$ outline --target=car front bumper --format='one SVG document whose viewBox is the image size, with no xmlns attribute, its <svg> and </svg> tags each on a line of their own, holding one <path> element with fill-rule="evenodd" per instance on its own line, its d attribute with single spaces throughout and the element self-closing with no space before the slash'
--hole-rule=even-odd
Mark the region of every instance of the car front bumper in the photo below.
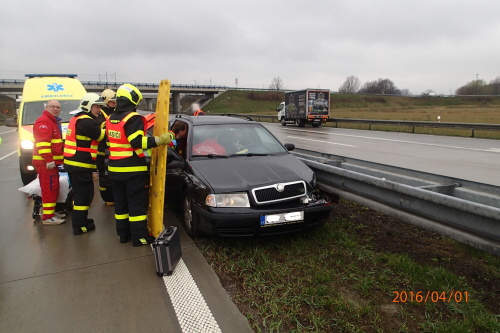
<svg viewBox="0 0 500 333">
<path fill-rule="evenodd" d="M 323 200 L 300 206 L 268 209 L 262 208 L 258 209 L 248 208 L 213 208 L 209 207 L 207 210 L 202 207 L 195 207 L 195 212 L 199 222 L 199 229 L 203 234 L 210 235 L 230 237 L 235 236 L 252 236 L 277 234 L 297 231 L 313 227 L 319 226 L 325 223 L 329 216 L 332 206 Z M 304 217 L 302 221 L 272 225 L 261 226 L 261 216 L 266 215 L 285 214 L 300 211 L 304 211 Z"/>
</svg>

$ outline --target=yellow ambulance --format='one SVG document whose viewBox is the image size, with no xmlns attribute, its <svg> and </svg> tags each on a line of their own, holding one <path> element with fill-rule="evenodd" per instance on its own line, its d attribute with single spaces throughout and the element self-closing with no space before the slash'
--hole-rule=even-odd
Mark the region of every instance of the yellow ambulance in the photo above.
<svg viewBox="0 0 500 333">
<path fill-rule="evenodd" d="M 27 79 L 24 84 L 21 101 L 19 106 L 17 122 L 19 143 L 18 152 L 21 178 L 24 184 L 27 184 L 36 178 L 36 172 L 32 164 L 32 156 L 34 143 L 33 130 L 33 125 L 37 118 L 41 116 L 47 102 L 54 99 L 61 103 L 61 112 L 59 116 L 62 120 L 62 132 L 64 138 L 69 121 L 72 116 L 69 112 L 77 109 L 81 98 L 86 94 L 86 90 L 75 74 L 26 74 Z"/>
</svg>

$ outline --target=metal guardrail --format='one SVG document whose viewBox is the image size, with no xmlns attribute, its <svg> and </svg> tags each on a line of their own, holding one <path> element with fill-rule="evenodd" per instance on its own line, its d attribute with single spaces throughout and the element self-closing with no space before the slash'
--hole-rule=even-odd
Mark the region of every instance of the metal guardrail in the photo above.
<svg viewBox="0 0 500 333">
<path fill-rule="evenodd" d="M 389 215 L 490 253 L 500 256 L 500 187 L 401 168 L 296 148 L 292 153 L 298 157 L 316 173 L 318 185 L 323 190 L 382 212 Z"/>
<path fill-rule="evenodd" d="M 440 128 L 463 129 L 472 131 L 471 137 L 475 136 L 474 131 L 478 130 L 495 131 L 500 131 L 500 124 L 467 123 L 434 122 L 418 121 L 379 120 L 369 119 L 359 119 L 337 118 L 329 118 L 326 122 L 334 123 L 337 128 L 339 123 L 351 123 L 368 125 L 368 130 L 372 129 L 371 125 L 382 125 L 401 126 L 412 127 L 412 133 L 415 133 L 415 128 L 419 127 L 434 128 Z M 244 116 L 252 117 L 255 120 L 260 121 L 263 119 L 267 121 L 271 118 L 271 122 L 279 122 L 276 115 L 267 115 L 245 114 Z"/>
</svg>

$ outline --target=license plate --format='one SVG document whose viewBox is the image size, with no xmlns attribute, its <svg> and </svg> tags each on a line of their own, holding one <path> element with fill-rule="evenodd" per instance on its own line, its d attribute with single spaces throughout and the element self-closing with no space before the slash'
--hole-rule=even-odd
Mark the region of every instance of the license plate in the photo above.
<svg viewBox="0 0 500 333">
<path fill-rule="evenodd" d="M 292 223 L 303 222 L 304 218 L 304 211 L 298 211 L 296 212 L 292 212 L 276 214 L 264 215 L 260 215 L 260 226 L 267 226 L 283 224 Z"/>
</svg>

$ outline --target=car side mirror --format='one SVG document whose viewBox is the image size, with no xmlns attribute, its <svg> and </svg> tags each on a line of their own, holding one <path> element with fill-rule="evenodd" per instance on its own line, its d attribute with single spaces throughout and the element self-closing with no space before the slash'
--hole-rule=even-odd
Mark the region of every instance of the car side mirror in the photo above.
<svg viewBox="0 0 500 333">
<path fill-rule="evenodd" d="M 18 125 L 17 126 L 17 121 L 15 119 L 11 118 L 7 118 L 4 123 L 5 126 L 10 127 L 17 127 Z"/>
<path fill-rule="evenodd" d="M 295 149 L 295 145 L 291 143 L 285 143 L 284 145 L 287 150 L 290 151 L 294 150 Z"/>
</svg>

